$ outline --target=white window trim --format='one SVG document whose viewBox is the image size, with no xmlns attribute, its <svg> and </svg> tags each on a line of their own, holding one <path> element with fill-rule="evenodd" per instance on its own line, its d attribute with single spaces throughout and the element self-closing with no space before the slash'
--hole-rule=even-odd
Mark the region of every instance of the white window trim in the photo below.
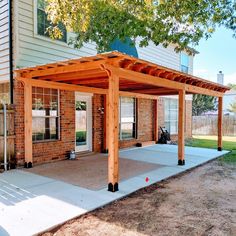
<svg viewBox="0 0 236 236">
<path fill-rule="evenodd" d="M 35 143 L 48 142 L 53 142 L 60 141 L 61 139 L 61 115 L 60 100 L 60 91 L 61 90 L 57 89 L 58 103 L 58 115 L 56 116 L 58 119 L 58 128 L 57 126 L 58 131 L 58 135 L 57 139 L 51 139 L 37 140 L 31 142 Z M 38 87 L 43 88 L 39 86 L 34 86 L 34 87 Z M 32 110 L 33 112 L 33 109 Z M 33 119 L 33 116 L 32 117 Z"/>
<path fill-rule="evenodd" d="M 33 5 L 33 16 L 34 22 L 33 26 L 34 30 L 34 38 L 35 38 L 49 42 L 55 44 L 62 46 L 68 46 L 66 47 L 70 46 L 68 44 L 69 37 L 68 36 L 68 32 L 67 35 L 67 42 L 60 41 L 55 39 L 53 39 L 49 37 L 41 35 L 38 34 L 38 29 L 37 24 L 38 26 L 37 15 L 37 1 L 39 0 L 34 0 Z"/>
<path fill-rule="evenodd" d="M 79 92 L 75 92 L 75 103 L 76 105 L 76 101 L 80 99 L 84 100 L 88 102 L 88 108 L 87 113 L 88 111 L 87 128 L 88 128 L 87 135 L 88 133 L 87 140 L 87 147 L 83 148 L 76 147 L 76 132 L 75 135 L 75 151 L 78 152 L 88 151 L 92 151 L 93 147 L 93 130 L 92 126 L 93 120 L 93 108 L 92 101 L 93 93 L 87 93 Z M 76 121 L 76 111 L 75 113 L 75 123 Z"/>
<path fill-rule="evenodd" d="M 122 138 L 121 128 L 121 124 L 125 122 L 123 122 L 121 123 L 121 97 L 119 97 L 119 140 L 121 141 L 125 141 L 137 139 L 137 100 L 138 99 L 134 98 L 135 103 L 134 106 L 134 113 L 135 117 L 134 122 L 126 122 L 129 123 L 134 123 L 135 125 L 135 136 L 130 138 Z"/>
<path fill-rule="evenodd" d="M 176 100 L 177 102 L 177 108 L 175 109 L 172 108 L 172 109 L 168 109 L 169 115 L 168 119 L 166 120 L 164 115 L 164 123 L 168 122 L 169 123 L 175 123 L 173 122 L 177 123 L 176 126 L 176 132 L 174 132 L 172 133 L 170 129 L 169 131 L 171 136 L 172 135 L 177 135 L 178 133 L 178 99 L 172 98 L 165 98 L 164 102 L 166 102 L 167 99 L 169 103 L 171 99 L 172 100 Z M 173 110 L 177 112 L 177 119 L 175 120 L 170 120 L 170 111 L 172 110 L 173 112 Z M 164 107 L 165 109 L 165 104 Z M 170 126 L 171 128 L 171 125 Z"/>
<path fill-rule="evenodd" d="M 181 55 L 184 54 L 187 56 L 188 56 L 188 73 L 187 71 L 188 75 L 190 71 L 190 56 L 184 51 L 183 51 L 179 53 L 180 61 L 180 70 L 182 73 L 182 66 Z"/>
</svg>

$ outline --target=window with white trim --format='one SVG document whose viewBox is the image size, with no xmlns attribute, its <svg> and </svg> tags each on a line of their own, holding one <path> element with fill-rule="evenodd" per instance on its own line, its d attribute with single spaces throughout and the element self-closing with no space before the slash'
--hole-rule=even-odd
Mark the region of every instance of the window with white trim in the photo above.
<svg viewBox="0 0 236 236">
<path fill-rule="evenodd" d="M 188 73 L 189 71 L 189 55 L 183 52 L 181 52 L 181 72 Z"/>
<path fill-rule="evenodd" d="M 119 120 L 120 126 L 120 140 L 124 140 L 129 139 L 136 138 L 136 99 L 131 97 L 120 97 L 120 122 Z"/>
<path fill-rule="evenodd" d="M 37 0 L 37 33 L 40 35 L 44 36 L 49 37 L 48 27 L 51 26 L 51 22 L 49 21 L 47 17 L 47 12 L 46 14 L 45 9 L 46 5 L 45 0 Z M 57 39 L 58 40 L 63 42 L 67 42 L 67 32 L 65 26 L 61 23 L 60 22 L 58 26 L 59 28 L 63 34 L 62 37 Z"/>
<path fill-rule="evenodd" d="M 164 100 L 165 108 L 165 112 L 164 110 L 165 116 L 164 115 L 165 120 L 165 129 L 171 134 L 177 134 L 178 132 L 178 99 L 169 98 L 165 98 Z"/>
<path fill-rule="evenodd" d="M 34 141 L 51 140 L 55 140 L 59 139 L 59 91 L 55 89 L 42 88 L 38 87 L 33 87 L 32 90 L 32 140 Z"/>
</svg>

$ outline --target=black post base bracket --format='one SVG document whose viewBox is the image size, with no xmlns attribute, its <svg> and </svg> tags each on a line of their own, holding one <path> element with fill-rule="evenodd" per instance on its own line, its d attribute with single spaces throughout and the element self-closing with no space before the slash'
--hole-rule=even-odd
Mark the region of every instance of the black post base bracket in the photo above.
<svg viewBox="0 0 236 236">
<path fill-rule="evenodd" d="M 178 165 L 182 166 L 185 165 L 185 160 L 178 160 Z"/>
<path fill-rule="evenodd" d="M 27 162 L 29 163 L 25 162 L 24 164 L 24 168 L 32 168 L 33 167 L 32 162 Z"/>
<path fill-rule="evenodd" d="M 115 183 L 114 185 L 111 183 L 109 183 L 108 186 L 108 191 L 113 192 L 119 191 L 118 187 L 118 183 Z"/>
<path fill-rule="evenodd" d="M 218 151 L 222 151 L 222 147 L 218 147 Z"/>
<path fill-rule="evenodd" d="M 108 153 L 108 149 L 104 149 L 103 148 L 102 153 Z"/>
</svg>

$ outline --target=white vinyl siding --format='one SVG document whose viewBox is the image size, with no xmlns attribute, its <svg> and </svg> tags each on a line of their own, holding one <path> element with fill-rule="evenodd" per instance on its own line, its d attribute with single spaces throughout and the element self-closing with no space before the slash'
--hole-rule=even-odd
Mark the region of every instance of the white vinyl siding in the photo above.
<svg viewBox="0 0 236 236">
<path fill-rule="evenodd" d="M 9 32 L 8 27 L 9 21 L 8 4 L 8 0 L 0 0 L 0 83 L 4 82 L 9 81 L 9 36 Z"/>
<path fill-rule="evenodd" d="M 52 40 L 49 38 L 43 36 L 37 35 L 37 19 L 35 4 L 38 2 L 35 0 L 18 0 L 18 35 L 19 33 L 18 42 L 18 47 L 17 67 L 24 67 L 31 66 L 70 59 L 73 58 L 78 58 L 84 56 L 88 56 L 95 55 L 96 53 L 95 45 L 91 43 L 87 44 L 79 50 L 75 49 L 63 42 L 56 40 Z M 68 33 L 68 38 L 74 35 L 69 33 Z"/>
<path fill-rule="evenodd" d="M 142 47 L 136 46 L 138 53 L 140 59 L 144 59 L 144 60 L 153 62 L 153 63 L 171 68 L 177 70 L 179 70 L 180 64 L 180 55 L 174 51 L 174 47 L 172 46 L 165 48 L 161 45 L 155 46 L 154 43 L 150 42 L 150 44 L 146 47 Z"/>
</svg>

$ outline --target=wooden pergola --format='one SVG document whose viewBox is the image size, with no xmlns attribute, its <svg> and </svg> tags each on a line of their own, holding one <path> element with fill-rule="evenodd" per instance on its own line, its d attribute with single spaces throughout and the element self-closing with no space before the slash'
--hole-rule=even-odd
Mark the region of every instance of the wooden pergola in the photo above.
<svg viewBox="0 0 236 236">
<path fill-rule="evenodd" d="M 16 70 L 16 79 L 23 82 L 24 86 L 25 130 L 25 161 L 31 165 L 33 161 L 32 152 L 32 86 L 47 88 L 102 94 L 106 96 L 106 147 L 108 150 L 108 190 L 114 192 L 118 190 L 119 172 L 119 149 L 118 145 L 119 139 L 118 135 L 119 133 L 119 96 L 129 96 L 139 98 L 152 99 L 156 101 L 156 111 L 158 96 L 165 95 L 179 95 L 178 142 L 178 165 L 185 165 L 184 143 L 185 111 L 185 94 L 203 94 L 218 97 L 218 150 L 222 151 L 222 143 L 223 95 L 229 88 L 225 86 L 218 84 L 187 74 L 142 60 L 117 52 L 108 52 L 110 53 L 99 54 L 95 56 L 87 57 L 33 67 Z M 155 130 L 155 140 L 158 140 L 158 122 L 156 117 Z"/>
</svg>

